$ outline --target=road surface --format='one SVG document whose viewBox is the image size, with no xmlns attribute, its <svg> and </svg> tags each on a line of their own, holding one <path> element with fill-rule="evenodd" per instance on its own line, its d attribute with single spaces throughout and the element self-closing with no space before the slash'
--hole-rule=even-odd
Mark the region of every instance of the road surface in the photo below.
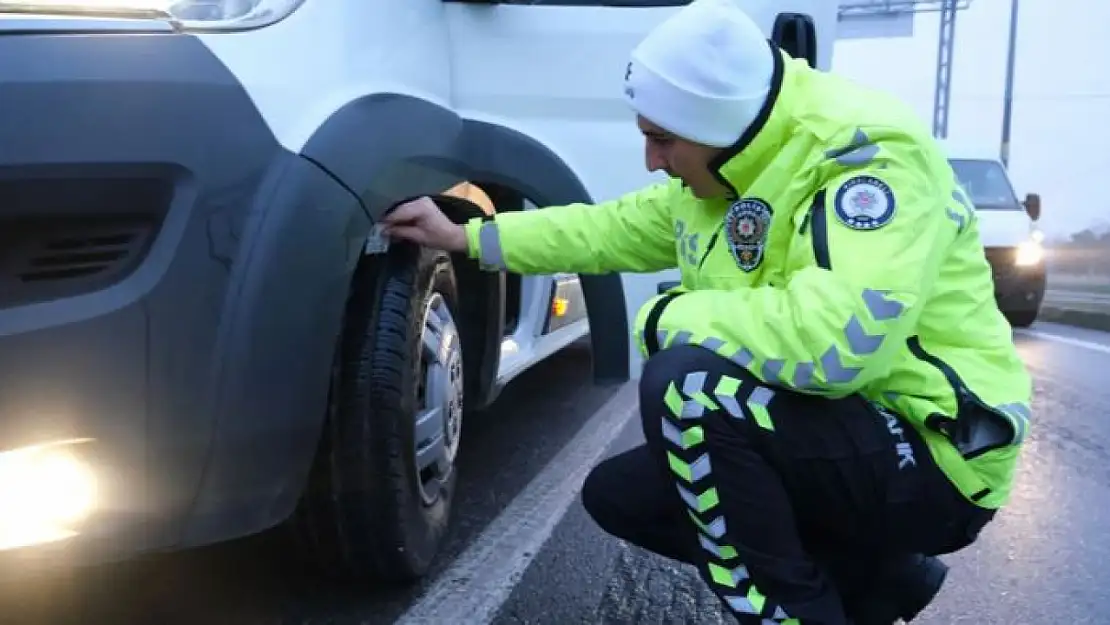
<svg viewBox="0 0 1110 625">
<path fill-rule="evenodd" d="M 464 479 L 453 535 L 440 567 L 427 582 L 414 589 L 338 588 L 297 573 L 268 538 L 133 565 L 103 567 L 71 580 L 30 583 L 0 595 L 0 612 L 10 624 L 215 625 L 439 625 L 702 624 L 727 623 L 695 574 L 607 538 L 592 526 L 575 497 L 583 471 L 598 459 L 640 441 L 627 396 L 613 397 L 613 389 L 584 387 L 589 354 L 572 349 L 524 377 L 502 399 L 500 411 L 468 427 Z M 1110 610 L 1110 531 L 1110 335 L 1040 323 L 1014 337 L 1035 378 L 1035 421 L 1013 500 L 970 551 L 948 558 L 954 569 L 940 598 L 914 625 L 971 624 L 1107 623 Z"/>
</svg>

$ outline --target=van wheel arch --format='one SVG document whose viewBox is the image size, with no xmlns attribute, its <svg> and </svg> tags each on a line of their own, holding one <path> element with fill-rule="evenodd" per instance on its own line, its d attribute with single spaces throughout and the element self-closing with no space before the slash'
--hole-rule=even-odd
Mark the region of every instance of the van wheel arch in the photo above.
<svg viewBox="0 0 1110 625">
<path fill-rule="evenodd" d="M 541 207 L 594 201 L 577 173 L 548 145 L 518 130 L 496 123 L 460 117 L 456 112 L 431 101 L 403 93 L 375 93 L 356 98 L 335 112 L 306 143 L 301 154 L 318 164 L 359 197 L 370 219 L 376 222 L 391 205 L 412 196 L 439 194 L 463 181 L 474 181 L 485 190 L 507 189 Z M 598 383 L 619 382 L 629 379 L 631 348 L 622 277 L 617 273 L 579 276 L 587 307 L 593 350 L 594 381 Z"/>
</svg>

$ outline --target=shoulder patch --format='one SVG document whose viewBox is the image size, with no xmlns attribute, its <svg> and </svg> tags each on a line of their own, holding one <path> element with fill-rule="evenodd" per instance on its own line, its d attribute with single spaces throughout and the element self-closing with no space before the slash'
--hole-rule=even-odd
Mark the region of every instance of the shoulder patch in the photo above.
<svg viewBox="0 0 1110 625">
<path fill-rule="evenodd" d="M 757 198 L 744 198 L 737 201 L 730 206 L 725 218 L 724 229 L 731 253 L 739 268 L 746 272 L 751 272 L 761 264 L 772 215 L 772 207 L 766 202 Z"/>
<path fill-rule="evenodd" d="M 892 188 L 879 178 L 868 175 L 860 175 L 849 179 L 840 186 L 835 195 L 834 208 L 837 219 L 850 228 L 858 230 L 873 230 L 881 228 L 893 220 L 896 210 L 896 200 Z"/>
</svg>

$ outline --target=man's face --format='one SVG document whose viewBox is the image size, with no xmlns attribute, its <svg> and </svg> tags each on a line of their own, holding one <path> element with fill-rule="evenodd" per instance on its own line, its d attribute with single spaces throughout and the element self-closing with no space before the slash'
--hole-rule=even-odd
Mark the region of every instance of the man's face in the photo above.
<svg viewBox="0 0 1110 625">
<path fill-rule="evenodd" d="M 645 138 L 645 148 L 646 166 L 649 171 L 663 171 L 672 177 L 681 178 L 695 196 L 701 199 L 708 199 L 722 196 L 726 190 L 712 174 L 708 163 L 722 150 L 688 141 L 676 136 L 638 115 L 637 123 Z"/>
</svg>

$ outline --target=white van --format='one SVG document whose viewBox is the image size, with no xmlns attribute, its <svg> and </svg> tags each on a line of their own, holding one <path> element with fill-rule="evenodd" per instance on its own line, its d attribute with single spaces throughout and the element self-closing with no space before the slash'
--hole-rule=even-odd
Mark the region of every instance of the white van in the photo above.
<svg viewBox="0 0 1110 625">
<path fill-rule="evenodd" d="M 1014 327 L 1029 327 L 1036 320 L 1046 290 L 1046 268 L 1043 235 L 1035 226 L 1040 216 L 1041 200 L 1037 193 L 1028 193 L 1024 200 L 1019 200 L 1007 171 L 996 151 L 963 148 L 945 144 L 949 160 L 961 185 L 976 210 L 981 238 L 993 272 L 996 299 L 1001 310 Z"/>
<path fill-rule="evenodd" d="M 463 410 L 482 408 L 511 378 L 590 331 L 597 380 L 626 380 L 633 351 L 625 303 L 650 297 L 655 284 L 614 275 L 524 277 L 480 272 L 475 262 L 405 245 L 377 248 L 372 228 L 386 209 L 407 198 L 433 194 L 456 221 L 498 212 L 608 199 L 655 181 L 643 168 L 643 142 L 620 90 L 629 52 L 647 32 L 689 0 L 42 0 L 0 0 L 0 379 L 0 484 L 19 484 L 0 508 L 0 550 L 41 556 L 58 547 L 67 562 L 96 562 L 223 541 L 292 521 L 307 554 L 336 575 L 413 579 L 429 570 L 450 521 Z M 789 52 L 827 70 L 831 63 L 837 8 L 830 0 L 736 0 Z"/>
</svg>

